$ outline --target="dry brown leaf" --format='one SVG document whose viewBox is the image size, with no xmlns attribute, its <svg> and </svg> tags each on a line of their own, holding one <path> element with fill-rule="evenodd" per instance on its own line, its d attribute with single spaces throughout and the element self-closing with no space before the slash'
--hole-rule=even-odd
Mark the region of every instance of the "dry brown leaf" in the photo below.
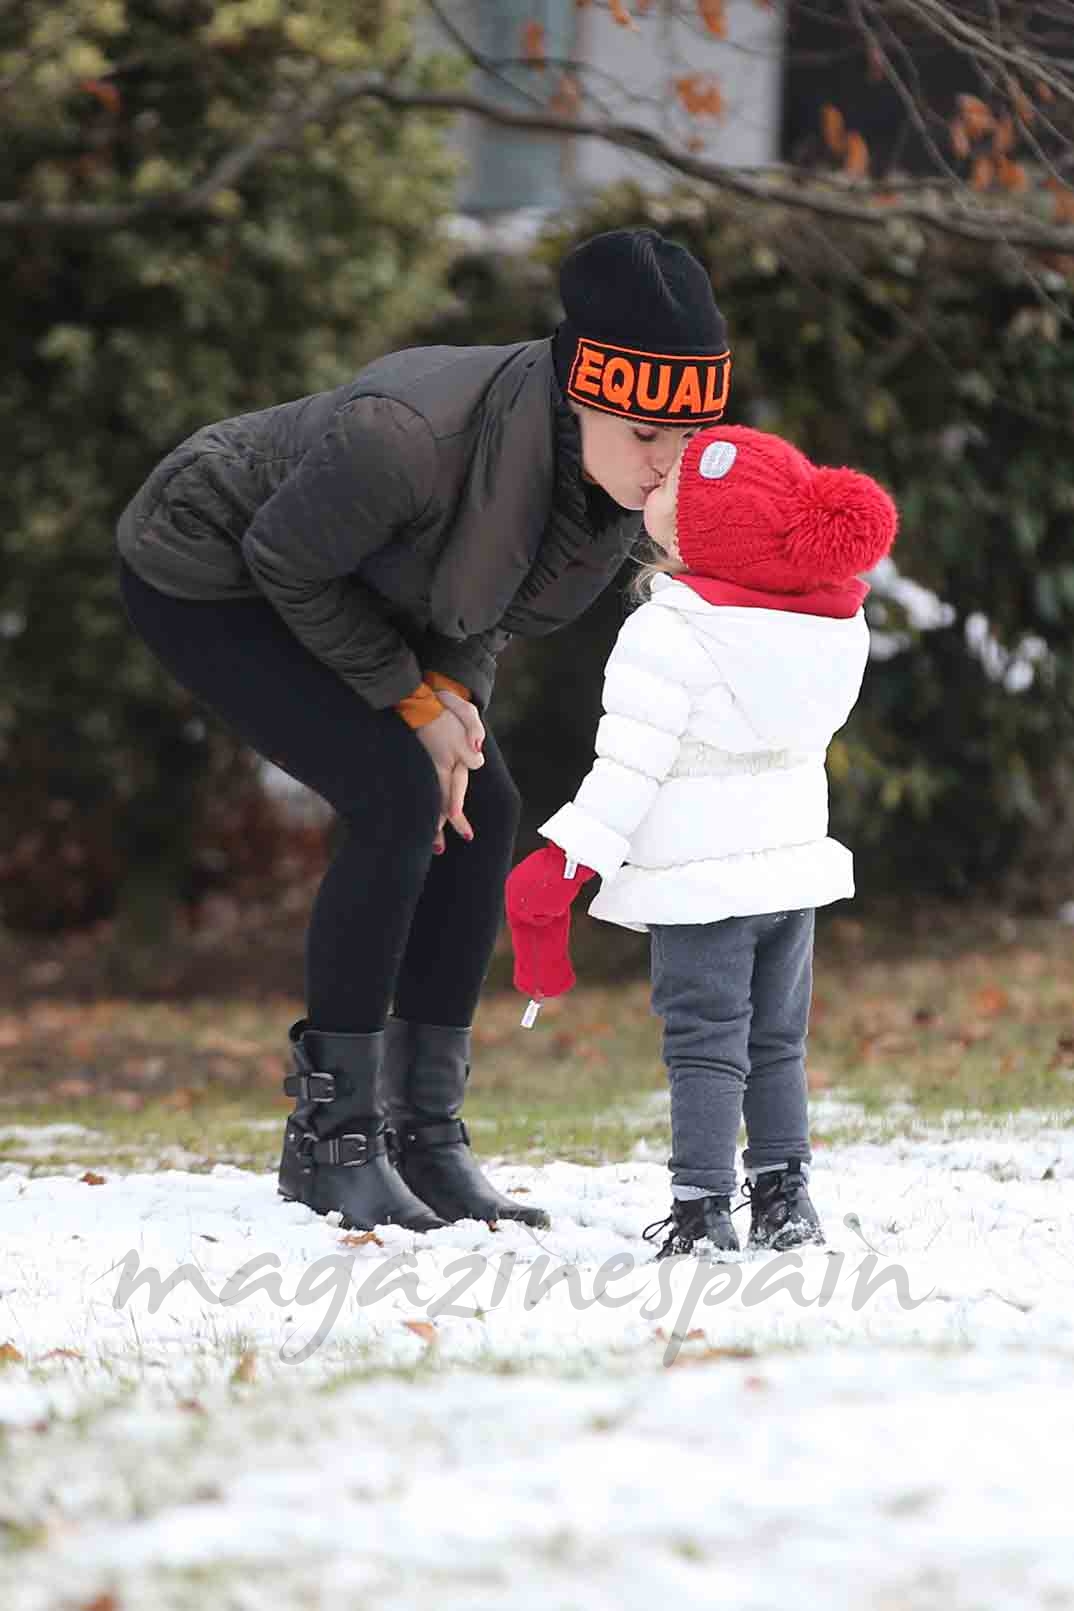
<svg viewBox="0 0 1074 1611">
<path fill-rule="evenodd" d="M 256 1352 L 251 1349 L 244 1349 L 229 1379 L 234 1383 L 252 1383 L 256 1377 Z"/>
<path fill-rule="evenodd" d="M 698 0 L 698 11 L 701 19 L 708 31 L 716 37 L 721 39 L 726 38 L 727 31 L 726 5 L 724 0 Z"/>
<path fill-rule="evenodd" d="M 523 1186 L 517 1186 L 513 1188 L 507 1188 L 510 1195 L 527 1195 L 531 1193 L 531 1189 Z"/>
<path fill-rule="evenodd" d="M 949 123 L 949 130 L 952 147 L 957 157 L 963 159 L 968 158 L 971 148 L 970 140 L 964 124 L 960 119 L 956 118 Z"/>
<path fill-rule="evenodd" d="M 985 103 L 977 97 L 963 94 L 958 97 L 959 112 L 971 139 L 975 139 L 991 131 L 994 125 L 994 115 Z"/>
<path fill-rule="evenodd" d="M 868 172 L 870 160 L 868 146 L 863 136 L 854 130 L 848 133 L 844 168 L 844 172 L 854 177 L 864 177 Z"/>
<path fill-rule="evenodd" d="M 524 25 L 522 33 L 522 53 L 525 59 L 537 67 L 543 70 L 546 64 L 545 29 L 538 20 L 530 20 Z"/>
<path fill-rule="evenodd" d="M 120 1601 L 111 1593 L 106 1591 L 94 1597 L 91 1601 L 83 1603 L 78 1611 L 120 1611 Z"/>
<path fill-rule="evenodd" d="M 62 1099 L 75 1099 L 87 1097 L 93 1094 L 94 1088 L 93 1083 L 86 1079 L 73 1077 L 53 1082 L 49 1088 L 51 1094 Z"/>
<path fill-rule="evenodd" d="M 577 80 L 569 72 L 561 75 L 555 92 L 549 103 L 550 109 L 558 116 L 569 118 L 576 116 L 581 106 L 582 96 Z M 499 1037 L 485 1035 L 482 1044 L 494 1043 Z"/>
<path fill-rule="evenodd" d="M 80 1182 L 92 1186 L 98 1186 L 107 1183 L 107 1177 L 98 1174 L 88 1169 L 80 1178 Z"/>
<path fill-rule="evenodd" d="M 997 177 L 1000 184 L 1009 191 L 1020 193 L 1025 191 L 1028 186 L 1028 177 L 1023 164 L 1001 157 L 997 165 Z"/>
<path fill-rule="evenodd" d="M 218 1033 L 214 1033 L 204 1042 L 204 1050 L 211 1053 L 223 1053 L 226 1057 L 243 1058 L 250 1056 L 260 1056 L 264 1049 L 259 1043 L 250 1040 Z"/>
<path fill-rule="evenodd" d="M 970 181 L 972 188 L 979 191 L 984 191 L 992 185 L 995 175 L 995 165 L 991 157 L 979 156 L 974 160 Z"/>
<path fill-rule="evenodd" d="M 992 145 L 992 153 L 997 156 L 1006 156 L 1011 152 L 1016 142 L 1016 133 L 1013 120 L 1009 113 L 1005 113 L 997 121 L 993 130 Z"/>
<path fill-rule="evenodd" d="M 1052 191 L 1053 199 L 1053 216 L 1056 222 L 1067 224 L 1074 223 L 1074 189 L 1064 186 L 1060 182 L 1053 179 L 1049 181 L 1049 187 Z"/>
<path fill-rule="evenodd" d="M 1008 1011 L 1011 1005 L 1009 995 L 1000 987 L 993 985 L 989 985 L 978 991 L 973 998 L 973 1006 L 975 1011 L 982 1016 L 988 1017 L 997 1015 Z"/>
<path fill-rule="evenodd" d="M 674 80 L 674 86 L 681 102 L 691 116 L 708 116 L 720 118 L 724 115 L 724 101 L 718 85 L 710 78 L 704 78 L 697 75 L 690 75 Z"/>
<path fill-rule="evenodd" d="M 846 150 L 847 134 L 843 113 L 834 104 L 826 103 L 821 110 L 821 130 L 826 145 L 834 154 L 841 154 Z"/>
<path fill-rule="evenodd" d="M 1011 98 L 1015 114 L 1022 124 L 1028 127 L 1036 120 L 1036 110 L 1027 95 L 1019 87 L 1013 87 Z"/>
<path fill-rule="evenodd" d="M 23 1362 L 24 1357 L 13 1343 L 6 1342 L 0 1345 L 0 1365 Z"/>
<path fill-rule="evenodd" d="M 438 1339 L 437 1329 L 433 1323 L 427 1321 L 407 1320 L 403 1322 L 407 1328 L 430 1344 L 435 1344 Z"/>
<path fill-rule="evenodd" d="M 712 1346 L 699 1351 L 679 1354 L 673 1363 L 678 1366 L 687 1365 L 710 1364 L 722 1361 L 753 1358 L 754 1354 L 752 1349 L 729 1346 Z M 690 1331 L 687 1335 L 687 1339 L 704 1336 L 703 1332 Z M 759 1380 L 755 1378 L 746 1378 L 744 1385 L 748 1386 L 751 1380 Z"/>
<path fill-rule="evenodd" d="M 114 85 L 98 79 L 87 79 L 80 82 L 79 87 L 83 92 L 96 98 L 112 115 L 117 115 L 121 107 L 121 98 L 120 93 Z"/>
<path fill-rule="evenodd" d="M 85 1356 L 79 1351 L 64 1347 L 59 1347 L 49 1350 L 41 1357 L 45 1359 L 58 1358 L 64 1358 L 81 1359 Z"/>
<path fill-rule="evenodd" d="M 609 0 L 609 8 L 612 18 L 618 25 L 636 29 L 637 25 L 625 3 L 625 0 Z"/>
<path fill-rule="evenodd" d="M 379 1247 L 385 1246 L 383 1241 L 373 1230 L 360 1233 L 351 1233 L 340 1237 L 340 1245 L 353 1247 L 367 1245 L 372 1243 Z"/>
<path fill-rule="evenodd" d="M 188 1110 L 194 1105 L 194 1092 L 188 1087 L 176 1087 L 175 1089 L 162 1095 L 159 1102 L 167 1108 L 175 1110 Z"/>
</svg>

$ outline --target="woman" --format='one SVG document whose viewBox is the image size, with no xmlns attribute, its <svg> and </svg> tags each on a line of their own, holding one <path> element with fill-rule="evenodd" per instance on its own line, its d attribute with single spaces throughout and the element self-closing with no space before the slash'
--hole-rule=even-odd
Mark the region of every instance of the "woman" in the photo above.
<svg viewBox="0 0 1074 1611">
<path fill-rule="evenodd" d="M 648 230 L 617 230 L 588 239 L 564 260 L 559 281 L 566 316 L 552 338 L 500 347 L 411 349 L 381 357 L 342 387 L 203 427 L 159 464 L 119 519 L 120 587 L 130 622 L 164 666 L 250 746 L 329 801 L 346 829 L 315 897 L 306 939 L 306 1015 L 289 1030 L 296 1070 L 283 1083 L 296 1105 L 286 1124 L 278 1190 L 358 1229 L 393 1222 L 421 1232 L 467 1216 L 548 1225 L 547 1213 L 497 1193 L 477 1166 L 460 1113 L 470 1066 L 470 1027 L 499 926 L 520 800 L 485 720 L 498 654 L 512 635 L 540 636 L 574 620 L 615 576 L 641 529 L 637 512 L 674 463 L 686 435 L 723 416 L 730 370 L 725 328 L 706 270 L 687 252 Z"/>
</svg>

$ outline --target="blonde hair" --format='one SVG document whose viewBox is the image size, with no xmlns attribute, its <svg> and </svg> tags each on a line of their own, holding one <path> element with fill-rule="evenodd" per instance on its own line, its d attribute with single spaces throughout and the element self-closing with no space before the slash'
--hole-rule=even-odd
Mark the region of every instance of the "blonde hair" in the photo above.
<svg viewBox="0 0 1074 1611">
<path fill-rule="evenodd" d="M 632 560 L 637 568 L 635 575 L 631 577 L 625 590 L 625 596 L 631 604 L 640 604 L 649 598 L 653 579 L 658 575 L 672 575 L 680 573 L 687 568 L 681 560 L 671 555 L 651 538 L 647 538 L 648 548 L 641 556 Z"/>
</svg>

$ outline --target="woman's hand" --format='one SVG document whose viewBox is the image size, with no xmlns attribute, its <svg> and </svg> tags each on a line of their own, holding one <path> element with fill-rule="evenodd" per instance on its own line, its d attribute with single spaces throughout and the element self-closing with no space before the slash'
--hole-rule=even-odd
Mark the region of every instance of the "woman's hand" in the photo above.
<svg viewBox="0 0 1074 1611">
<path fill-rule="evenodd" d="M 415 735 L 426 749 L 435 767 L 441 790 L 441 815 L 438 823 L 434 849 L 443 850 L 443 826 L 446 821 L 464 838 L 472 839 L 473 831 L 463 812 L 469 772 L 485 764 L 477 740 L 484 741 L 484 730 L 475 708 L 447 691 L 436 696 L 446 705 L 464 706 L 474 714 L 464 722 L 454 710 L 446 708 L 443 714 L 417 730 Z"/>
<path fill-rule="evenodd" d="M 447 689 L 437 689 L 437 699 L 461 721 L 475 750 L 480 752 L 485 739 L 485 728 L 475 705 Z"/>
</svg>

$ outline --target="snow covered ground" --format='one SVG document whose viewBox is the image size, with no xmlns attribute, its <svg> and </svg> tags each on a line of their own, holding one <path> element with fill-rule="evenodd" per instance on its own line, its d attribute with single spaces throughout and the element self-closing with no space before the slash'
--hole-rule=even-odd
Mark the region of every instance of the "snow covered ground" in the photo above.
<svg viewBox="0 0 1074 1611">
<path fill-rule="evenodd" d="M 495 1611 L 734 1606 L 736 1611 L 1060 1611 L 1074 1604 L 1074 1131 L 1069 1115 L 1022 1113 L 997 1126 L 967 1116 L 890 1141 L 860 1124 L 861 1141 L 816 1151 L 812 1188 L 830 1241 L 803 1254 L 748 1256 L 711 1268 L 689 1259 L 654 1268 L 640 1229 L 666 1213 L 666 1168 L 643 1142 L 630 1160 L 601 1167 L 495 1165 L 500 1188 L 527 1191 L 554 1216 L 549 1232 L 465 1222 L 422 1238 L 390 1228 L 363 1240 L 276 1197 L 274 1176 L 235 1169 L 115 1173 L 102 1148 L 98 1184 L 13 1163 L 0 1171 L 0 1519 L 0 1604 L 7 1611 L 200 1607 Z M 147 1268 L 178 1278 L 166 1296 L 120 1286 Z M 836 1130 L 846 1106 L 823 1097 L 813 1105 L 816 1130 Z"/>
</svg>

